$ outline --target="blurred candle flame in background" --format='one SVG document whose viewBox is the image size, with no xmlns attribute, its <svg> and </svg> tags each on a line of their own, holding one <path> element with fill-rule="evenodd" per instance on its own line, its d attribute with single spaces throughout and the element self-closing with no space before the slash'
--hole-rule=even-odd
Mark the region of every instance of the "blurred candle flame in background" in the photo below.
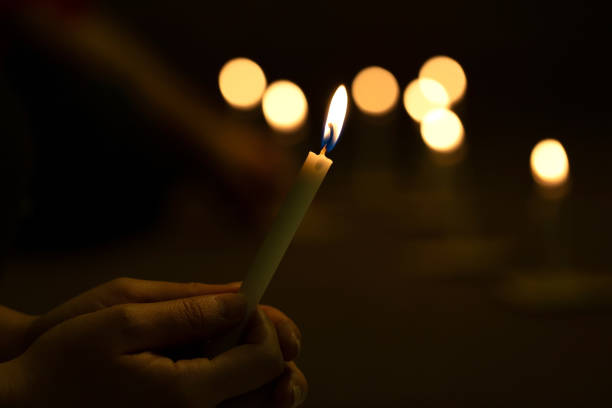
<svg viewBox="0 0 612 408">
<path fill-rule="evenodd" d="M 439 108 L 431 110 L 426 114 L 421 123 L 421 131 L 422 139 L 428 147 L 435 151 L 443 153 L 449 153 L 457 150 L 461 145 L 463 141 L 464 131 L 461 121 L 455 113 L 445 108 Z"/>
<path fill-rule="evenodd" d="M 467 82 L 466 76 L 464 71 L 460 64 L 455 60 L 447 56 L 435 56 L 426 61 L 421 68 L 419 74 L 419 78 L 429 78 L 434 80 L 441 84 L 445 89 L 448 95 L 450 105 L 454 104 L 460 100 L 465 93 Z"/>
<path fill-rule="evenodd" d="M 429 111 L 436 108 L 446 108 L 449 104 L 449 97 L 444 87 L 438 81 L 428 78 L 418 78 L 409 83 L 404 92 L 403 98 L 404 106 L 409 115 L 416 121 L 420 122 Z"/>
<path fill-rule="evenodd" d="M 552 139 L 546 139 L 537 143 L 531 152 L 530 161 L 532 174 L 535 181 L 540 185 L 544 187 L 557 187 L 561 185 L 568 179 L 569 173 L 569 159 L 563 146 L 558 140 Z"/>
<path fill-rule="evenodd" d="M 351 90 L 354 101 L 360 110 L 368 114 L 375 115 L 381 115 L 387 113 L 396 105 L 399 95 L 399 86 L 397 81 L 393 74 L 384 68 L 377 66 L 371 66 L 361 70 L 355 77 L 352 84 Z"/>
<path fill-rule="evenodd" d="M 251 109 L 257 106 L 260 102 L 267 85 L 265 74 L 258 64 L 251 60 L 246 58 L 234 58 L 223 65 L 220 71 L 218 80 L 220 92 L 225 100 L 232 106 L 239 109 Z"/>
<path fill-rule="evenodd" d="M 270 126 L 277 131 L 286 132 L 293 132 L 303 125 L 307 116 L 308 106 L 307 100 L 303 92 L 297 84 L 287 80 L 278 80 L 269 85 L 263 96 L 262 106 L 265 119 Z"/>
</svg>

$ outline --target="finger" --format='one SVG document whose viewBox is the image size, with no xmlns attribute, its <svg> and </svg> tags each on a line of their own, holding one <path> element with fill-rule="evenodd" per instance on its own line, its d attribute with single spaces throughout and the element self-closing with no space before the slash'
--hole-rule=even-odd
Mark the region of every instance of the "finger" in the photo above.
<svg viewBox="0 0 612 408">
<path fill-rule="evenodd" d="M 271 405 L 270 401 L 273 401 L 273 396 L 279 379 L 275 379 L 269 383 L 257 389 L 222 402 L 217 408 L 269 408 Z"/>
<path fill-rule="evenodd" d="M 291 361 L 297 358 L 301 349 L 301 332 L 295 323 L 281 311 L 271 306 L 263 305 L 261 307 L 273 323 L 275 325 L 280 345 L 285 361 Z"/>
<path fill-rule="evenodd" d="M 127 405 L 136 407 L 146 405 L 144 396 L 148 396 L 148 399 L 155 401 L 154 407 L 181 407 L 194 406 L 194 400 L 182 402 L 182 396 L 176 384 L 175 378 L 173 375 L 175 363 L 170 359 L 152 352 L 147 352 L 123 355 L 117 358 L 119 369 L 117 376 L 121 376 L 125 377 L 124 384 L 130 384 L 131 389 L 144 398 L 137 401 L 132 400 L 131 404 L 124 401 Z M 195 402 L 201 402 L 201 399 Z M 135 388 L 139 388 L 138 392 Z"/>
<path fill-rule="evenodd" d="M 107 337 L 113 342 L 112 346 L 116 352 L 122 354 L 145 350 L 156 349 L 207 340 L 223 334 L 240 323 L 244 318 L 246 311 L 246 302 L 244 296 L 240 294 L 219 294 L 187 298 L 161 302 L 137 304 L 120 305 L 97 312 L 101 315 L 102 325 L 108 330 Z"/>
<path fill-rule="evenodd" d="M 234 282 L 226 284 L 205 284 L 196 282 L 184 283 L 142 280 L 127 278 L 119 278 L 101 286 L 102 300 L 107 307 L 117 304 L 130 303 L 139 303 L 156 302 L 181 298 L 229 292 L 237 292 L 240 287 L 240 282 Z"/>
<path fill-rule="evenodd" d="M 279 408 L 290 408 L 300 406 L 304 401 L 308 392 L 308 384 L 304 375 L 294 362 L 288 362 L 284 374 L 278 379 L 272 398 L 272 403 L 267 405 Z"/>
<path fill-rule="evenodd" d="M 249 321 L 245 340 L 246 344 L 238 346 L 211 359 L 178 360 L 177 365 L 181 372 L 191 373 L 181 377 L 189 384 L 186 388 L 202 389 L 202 384 L 208 382 L 213 396 L 216 403 L 250 392 L 268 383 L 281 374 L 285 368 L 274 326 L 262 311 L 258 310 Z M 203 378 L 199 378 L 195 373 L 201 373 Z"/>
<path fill-rule="evenodd" d="M 175 299 L 227 292 L 238 292 L 241 282 L 236 282 L 225 284 L 212 285 L 199 283 L 180 283 L 140 280 L 128 278 L 118 278 L 89 290 L 55 308 L 46 314 L 40 317 L 33 323 L 30 335 L 34 338 L 58 324 L 76 316 L 96 311 L 119 304 L 156 302 Z"/>
<path fill-rule="evenodd" d="M 253 391 L 225 401 L 219 405 L 219 408 L 278 408 L 290 408 L 298 406 L 303 403 L 308 389 L 308 385 L 306 379 L 303 374 L 293 362 L 286 363 L 284 372 L 281 376 L 265 385 Z"/>
</svg>

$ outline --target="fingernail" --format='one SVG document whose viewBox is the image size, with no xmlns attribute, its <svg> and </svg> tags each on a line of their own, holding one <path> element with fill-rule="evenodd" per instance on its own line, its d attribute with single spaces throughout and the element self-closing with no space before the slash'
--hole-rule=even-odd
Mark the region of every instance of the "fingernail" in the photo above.
<svg viewBox="0 0 612 408">
<path fill-rule="evenodd" d="M 230 287 L 233 288 L 240 288 L 242 283 L 241 281 L 237 281 L 235 282 L 231 282 L 226 285 Z"/>
<path fill-rule="evenodd" d="M 240 294 L 235 294 L 226 294 L 216 295 L 215 298 L 218 304 L 220 314 L 226 319 L 230 321 L 238 321 L 243 319 L 245 315 L 246 311 L 246 300 L 244 296 Z"/>
<path fill-rule="evenodd" d="M 293 383 L 291 389 L 292 387 L 293 399 L 293 407 L 297 407 L 303 403 L 305 399 L 306 396 L 303 391 L 301 387 L 297 384 Z"/>
</svg>

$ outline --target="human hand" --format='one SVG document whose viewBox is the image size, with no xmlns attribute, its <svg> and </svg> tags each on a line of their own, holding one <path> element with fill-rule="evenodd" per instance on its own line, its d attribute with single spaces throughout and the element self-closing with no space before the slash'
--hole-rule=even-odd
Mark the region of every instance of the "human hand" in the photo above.
<svg viewBox="0 0 612 408">
<path fill-rule="evenodd" d="M 167 300 L 211 294 L 237 292 L 240 286 L 240 282 L 216 285 L 197 283 L 178 283 L 140 280 L 127 278 L 119 278 L 100 285 L 81 294 L 56 307 L 43 315 L 35 316 L 16 311 L 0 305 L 0 329 L 4 335 L 0 338 L 0 362 L 11 360 L 24 352 L 36 338 L 49 329 L 64 321 L 82 314 L 89 313 L 115 305 L 127 303 L 143 303 Z"/>
<path fill-rule="evenodd" d="M 277 379 L 254 391 L 225 402 L 219 406 L 223 408 L 287 408 L 300 406 L 304 401 L 308 393 L 308 384 L 304 375 L 293 361 L 299 354 L 301 346 L 301 333 L 293 321 L 282 312 L 274 307 L 263 305 L 258 307 L 266 313 L 275 326 L 283 354 L 286 363 L 283 375 Z"/>
<path fill-rule="evenodd" d="M 197 283 L 178 283 L 147 281 L 125 278 L 120 278 L 94 288 L 68 301 L 34 320 L 30 329 L 31 342 L 42 334 L 62 322 L 83 314 L 95 312 L 111 307 L 128 303 L 147 303 L 210 294 L 236 292 L 239 287 L 239 283 L 220 285 L 209 285 Z M 292 361 L 297 357 L 300 347 L 301 335 L 299 329 L 285 314 L 270 306 L 261 306 L 263 310 L 275 326 L 283 356 L 287 362 L 284 374 L 278 379 L 257 391 L 240 397 L 234 401 L 232 406 L 257 406 L 256 401 L 266 400 L 264 406 L 288 407 L 304 399 L 308 388 L 305 377 Z"/>
<path fill-rule="evenodd" d="M 175 361 L 150 351 L 170 346 L 208 340 L 226 332 L 240 322 L 245 312 L 244 298 L 236 293 L 195 297 L 154 303 L 118 305 L 70 319 L 52 328 L 37 339 L 27 351 L 8 365 L 14 384 L 14 401 L 23 406 L 76 406 L 105 407 L 111 405 L 119 407 L 137 406 L 212 407 L 225 400 L 257 389 L 279 376 L 285 368 L 274 326 L 263 312 L 258 311 L 249 322 L 244 343 L 212 359 L 200 358 Z"/>
<path fill-rule="evenodd" d="M 28 332 L 29 341 L 28 345 L 45 332 L 64 321 L 83 314 L 95 312 L 113 306 L 131 303 L 151 303 L 198 296 L 226 293 L 236 293 L 240 287 L 240 281 L 226 284 L 180 283 L 158 281 L 142 280 L 122 277 L 112 280 L 84 292 L 32 320 Z"/>
</svg>

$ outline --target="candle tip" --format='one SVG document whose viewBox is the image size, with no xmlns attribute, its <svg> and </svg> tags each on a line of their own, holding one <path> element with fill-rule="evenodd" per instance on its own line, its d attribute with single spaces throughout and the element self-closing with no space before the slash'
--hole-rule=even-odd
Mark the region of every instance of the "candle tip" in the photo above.
<svg viewBox="0 0 612 408">
<path fill-rule="evenodd" d="M 327 145 L 324 145 L 319 154 L 320 155 L 325 155 L 327 151 Z"/>
</svg>

